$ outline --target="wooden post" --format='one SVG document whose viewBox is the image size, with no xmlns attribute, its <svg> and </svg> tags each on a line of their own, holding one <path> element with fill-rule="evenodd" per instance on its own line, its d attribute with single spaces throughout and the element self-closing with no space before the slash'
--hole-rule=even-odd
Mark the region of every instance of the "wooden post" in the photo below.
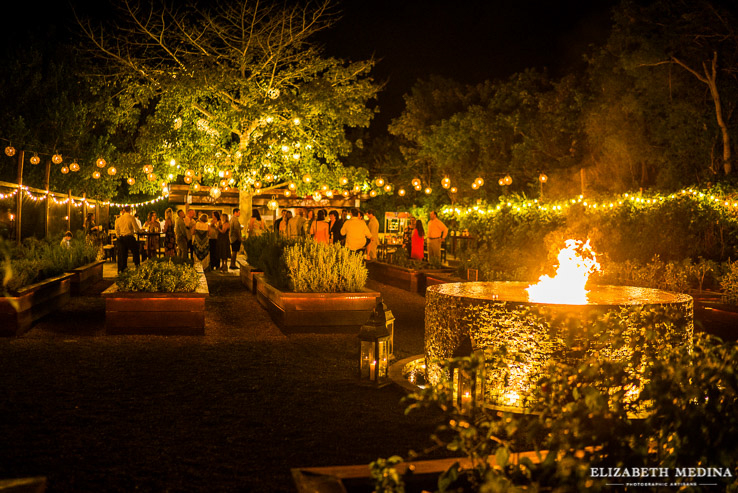
<svg viewBox="0 0 738 493">
<path fill-rule="evenodd" d="M 70 188 L 68 191 L 67 212 L 67 231 L 71 231 L 71 221 L 72 199 L 72 193 Z"/>
<path fill-rule="evenodd" d="M 84 221 L 86 221 L 87 215 L 87 207 L 86 192 L 83 192 L 82 196 L 83 200 L 82 202 L 83 212 L 83 224 L 84 226 Z"/>
<path fill-rule="evenodd" d="M 23 190 L 23 177 L 24 155 L 24 151 L 20 150 L 18 157 L 17 182 L 18 185 L 16 197 L 16 241 L 19 245 L 21 242 L 21 234 L 22 212 Z"/>
<path fill-rule="evenodd" d="M 44 184 L 46 192 L 45 209 L 45 232 L 44 236 L 48 239 L 49 233 L 50 211 L 50 202 L 52 199 L 50 192 L 50 177 L 51 161 L 47 160 L 46 164 L 45 173 L 45 180 Z"/>
</svg>

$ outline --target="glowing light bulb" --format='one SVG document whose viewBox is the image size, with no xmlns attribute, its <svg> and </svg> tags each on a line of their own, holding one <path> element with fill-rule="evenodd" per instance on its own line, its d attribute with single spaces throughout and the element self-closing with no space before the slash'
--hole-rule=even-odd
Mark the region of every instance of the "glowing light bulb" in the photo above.
<svg viewBox="0 0 738 493">
<path fill-rule="evenodd" d="M 424 193 L 428 195 L 432 193 L 432 189 L 430 187 L 426 187 L 424 191 Z"/>
<path fill-rule="evenodd" d="M 10 157 L 14 156 L 16 153 L 16 149 L 11 145 L 10 145 L 5 148 L 5 154 Z"/>
<path fill-rule="evenodd" d="M 484 185 L 484 181 L 483 178 L 479 177 L 478 176 L 475 180 L 475 184 L 476 182 L 479 187 L 480 187 Z"/>
<path fill-rule="evenodd" d="M 304 174 L 302 178 L 304 183 L 309 183 L 312 181 L 312 177 L 308 174 Z"/>
<path fill-rule="evenodd" d="M 61 173 L 64 174 L 70 173 L 69 172 L 69 168 L 67 166 L 63 166 L 61 169 Z"/>
<path fill-rule="evenodd" d="M 340 186 L 344 186 L 348 184 L 348 178 L 344 176 L 339 179 Z"/>
<path fill-rule="evenodd" d="M 100 172 L 98 171 L 94 171 L 92 175 L 93 179 L 99 179 L 101 176 Z"/>
<path fill-rule="evenodd" d="M 374 189 L 372 189 L 369 194 L 372 197 L 376 197 L 377 193 Z"/>
<path fill-rule="evenodd" d="M 116 168 L 112 166 L 109 169 L 108 167 L 107 173 L 111 176 L 115 175 L 117 172 Z"/>
<path fill-rule="evenodd" d="M 401 188 L 401 189 L 398 190 L 398 195 L 401 196 L 405 196 L 406 192 L 405 190 Z"/>
<path fill-rule="evenodd" d="M 421 183 L 420 179 L 416 178 L 414 178 L 411 183 L 412 183 L 413 187 L 417 188 L 418 187 L 422 184 Z"/>
<path fill-rule="evenodd" d="M 441 182 L 442 187 L 447 189 L 450 187 L 451 183 L 451 182 L 450 178 L 446 177 L 442 179 Z"/>
<path fill-rule="evenodd" d="M 129 185 L 134 185 L 136 180 L 132 177 L 130 177 L 126 180 L 128 184 Z"/>
<path fill-rule="evenodd" d="M 378 177 L 375 182 L 378 187 L 383 187 L 385 183 L 385 181 L 382 177 Z"/>
<path fill-rule="evenodd" d="M 77 172 L 80 170 L 80 166 L 75 160 L 71 165 L 70 163 L 69 169 L 73 172 Z"/>
<path fill-rule="evenodd" d="M 59 164 L 61 163 L 63 159 L 61 155 L 62 154 L 54 154 L 52 157 L 52 162 L 55 164 Z"/>
<path fill-rule="evenodd" d="M 30 158 L 30 163 L 34 165 L 36 165 L 40 163 L 40 159 L 37 154 L 33 154 L 35 155 Z"/>
</svg>

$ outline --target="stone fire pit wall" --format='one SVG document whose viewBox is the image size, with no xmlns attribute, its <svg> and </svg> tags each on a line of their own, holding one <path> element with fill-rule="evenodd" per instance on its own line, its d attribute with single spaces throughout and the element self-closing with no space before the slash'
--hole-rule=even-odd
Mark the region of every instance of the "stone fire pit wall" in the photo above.
<svg viewBox="0 0 738 493">
<path fill-rule="evenodd" d="M 441 368 L 435 361 L 463 355 L 457 353 L 468 339 L 473 351 L 483 351 L 488 356 L 503 346 L 507 349 L 509 366 L 505 369 L 487 367 L 484 390 L 485 402 L 499 406 L 525 407 L 525 395 L 532 391 L 533 381 L 551 361 L 573 364 L 592 354 L 618 361 L 633 359 L 633 350 L 627 345 L 614 345 L 602 321 L 607 318 L 612 322 L 619 321 L 626 342 L 634 341 L 643 334 L 646 319 L 654 328 L 653 344 L 638 347 L 643 353 L 641 363 L 633 365 L 631 370 L 638 374 L 647 358 L 667 347 L 682 347 L 691 351 L 693 334 L 693 301 L 690 296 L 652 289 L 614 286 L 602 286 L 591 288 L 586 305 L 562 305 L 528 302 L 527 283 L 515 282 L 475 282 L 443 284 L 429 287 L 426 293 L 425 343 L 424 348 L 428 381 L 436 384 L 441 376 Z"/>
</svg>

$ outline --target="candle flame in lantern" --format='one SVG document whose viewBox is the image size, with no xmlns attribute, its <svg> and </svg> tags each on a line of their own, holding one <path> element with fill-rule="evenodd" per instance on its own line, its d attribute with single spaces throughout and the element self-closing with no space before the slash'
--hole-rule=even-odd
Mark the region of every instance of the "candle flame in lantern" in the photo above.
<svg viewBox="0 0 738 493">
<path fill-rule="evenodd" d="M 601 270 L 595 254 L 590 245 L 588 239 L 586 243 L 571 239 L 566 241 L 566 247 L 561 250 L 558 255 L 559 266 L 557 268 L 556 275 L 552 278 L 546 275 L 541 276 L 538 283 L 528 287 L 529 301 L 559 304 L 586 304 L 588 291 L 584 288 L 591 274 Z"/>
</svg>

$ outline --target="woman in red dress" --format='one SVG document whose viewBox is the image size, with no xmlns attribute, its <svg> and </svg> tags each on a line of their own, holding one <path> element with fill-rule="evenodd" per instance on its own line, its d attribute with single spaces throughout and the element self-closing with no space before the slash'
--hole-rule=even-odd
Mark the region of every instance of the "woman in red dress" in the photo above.
<svg viewBox="0 0 738 493">
<path fill-rule="evenodd" d="M 422 222 L 418 219 L 415 223 L 415 229 L 413 230 L 411 244 L 411 253 L 410 258 L 414 259 L 423 260 L 424 256 L 424 238 L 425 234 Z"/>
<path fill-rule="evenodd" d="M 328 244 L 330 239 L 329 224 L 325 220 L 325 210 L 318 210 L 317 220 L 313 221 L 310 232 L 315 241 L 320 243 L 324 243 Z"/>
</svg>

